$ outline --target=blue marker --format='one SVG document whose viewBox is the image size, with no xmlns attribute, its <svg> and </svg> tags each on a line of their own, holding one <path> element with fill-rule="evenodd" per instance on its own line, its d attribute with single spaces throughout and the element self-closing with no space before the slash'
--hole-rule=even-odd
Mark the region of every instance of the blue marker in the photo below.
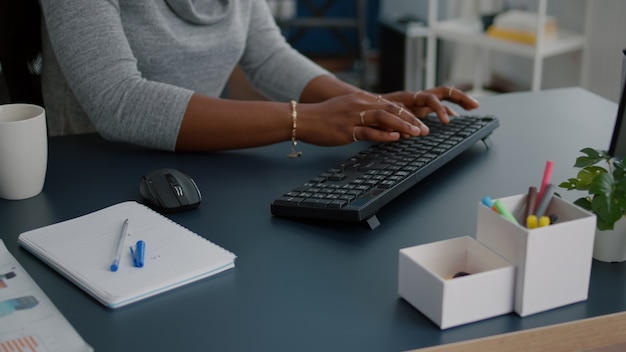
<svg viewBox="0 0 626 352">
<path fill-rule="evenodd" d="M 145 242 L 141 240 L 138 240 L 134 251 L 132 246 L 130 249 L 131 255 L 133 259 L 133 263 L 135 267 L 139 267 L 140 268 L 144 266 L 145 243 Z"/>
<path fill-rule="evenodd" d="M 492 208 L 493 204 L 493 203 L 492 199 L 488 196 L 486 196 L 482 198 L 481 202 L 486 206 L 489 208 Z"/>
</svg>

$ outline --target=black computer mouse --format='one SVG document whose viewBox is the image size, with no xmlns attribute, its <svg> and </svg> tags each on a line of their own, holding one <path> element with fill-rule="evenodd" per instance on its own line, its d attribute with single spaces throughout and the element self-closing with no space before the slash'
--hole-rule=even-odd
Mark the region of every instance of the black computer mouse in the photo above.
<svg viewBox="0 0 626 352">
<path fill-rule="evenodd" d="M 160 212 L 176 212 L 196 208 L 200 203 L 202 199 L 201 194 L 195 182 L 187 173 L 171 168 L 165 168 L 147 172 L 141 179 L 139 189 L 140 194 L 144 202 L 154 209 Z"/>
</svg>

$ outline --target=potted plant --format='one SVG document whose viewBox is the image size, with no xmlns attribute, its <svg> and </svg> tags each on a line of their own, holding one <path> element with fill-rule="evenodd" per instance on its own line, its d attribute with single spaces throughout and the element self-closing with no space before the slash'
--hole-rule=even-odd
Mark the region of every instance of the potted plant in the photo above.
<svg viewBox="0 0 626 352">
<path fill-rule="evenodd" d="M 597 226 L 596 239 L 594 247 L 594 258 L 609 262 L 626 260 L 626 220 L 622 220 L 626 210 L 626 171 L 622 160 L 613 158 L 605 151 L 589 148 L 585 148 L 579 151 L 585 155 L 577 157 L 574 167 L 580 169 L 575 178 L 571 178 L 559 184 L 559 187 L 569 190 L 587 191 L 587 195 L 576 200 L 575 204 L 595 214 L 597 218 Z"/>
</svg>

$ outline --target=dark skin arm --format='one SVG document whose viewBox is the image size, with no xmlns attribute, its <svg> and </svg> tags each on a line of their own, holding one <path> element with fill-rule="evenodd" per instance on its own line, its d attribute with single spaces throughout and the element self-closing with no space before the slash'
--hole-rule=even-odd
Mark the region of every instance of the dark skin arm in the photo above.
<svg viewBox="0 0 626 352">
<path fill-rule="evenodd" d="M 354 139 L 378 142 L 394 141 L 402 137 L 426 135 L 429 131 L 418 119 L 433 111 L 443 122 L 447 122 L 453 111 L 441 103 L 444 98 L 467 110 L 475 109 L 479 104 L 461 91 L 447 87 L 440 87 L 420 92 L 393 92 L 379 96 L 364 91 L 328 75 L 324 75 L 311 80 L 302 92 L 297 109 L 297 139 L 310 144 L 330 146 L 352 143 Z M 194 94 L 190 100 L 179 132 L 176 149 L 182 151 L 214 151 L 254 147 L 290 140 L 292 131 L 291 105 L 287 103 L 260 101 L 241 101 L 215 98 Z"/>
</svg>

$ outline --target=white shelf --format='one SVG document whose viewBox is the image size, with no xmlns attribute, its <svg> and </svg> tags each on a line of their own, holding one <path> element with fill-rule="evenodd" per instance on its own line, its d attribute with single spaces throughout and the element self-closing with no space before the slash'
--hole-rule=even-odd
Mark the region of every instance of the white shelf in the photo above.
<svg viewBox="0 0 626 352">
<path fill-rule="evenodd" d="M 482 30 L 482 25 L 477 22 L 473 23 L 461 20 L 445 20 L 437 23 L 432 30 L 434 34 L 437 38 L 487 49 L 495 50 L 520 56 L 530 58 L 534 58 L 538 48 L 534 45 L 525 44 L 503 39 L 488 37 Z M 540 50 L 543 57 L 546 57 L 558 55 L 583 48 L 585 41 L 584 36 L 579 34 L 560 29 L 557 38 L 545 39 Z"/>
<path fill-rule="evenodd" d="M 486 59 L 486 53 L 492 50 L 511 54 L 531 59 L 533 61 L 532 90 L 540 90 L 544 58 L 578 50 L 584 50 L 586 42 L 584 35 L 567 31 L 559 28 L 557 38 L 543 38 L 543 30 L 542 26 L 537 26 L 537 45 L 531 45 L 487 36 L 483 31 L 482 25 L 478 19 L 474 20 L 451 19 L 439 21 L 438 0 L 429 0 L 429 20 L 430 34 L 428 38 L 427 72 L 426 77 L 427 87 L 432 87 L 435 83 L 436 62 L 435 51 L 435 42 L 439 39 L 476 47 L 482 51 L 482 59 Z M 483 62 L 477 62 L 474 74 L 475 78 L 473 84 L 475 88 L 480 90 L 482 86 L 482 80 Z M 545 23 L 548 0 L 538 0 L 538 23 Z"/>
</svg>

